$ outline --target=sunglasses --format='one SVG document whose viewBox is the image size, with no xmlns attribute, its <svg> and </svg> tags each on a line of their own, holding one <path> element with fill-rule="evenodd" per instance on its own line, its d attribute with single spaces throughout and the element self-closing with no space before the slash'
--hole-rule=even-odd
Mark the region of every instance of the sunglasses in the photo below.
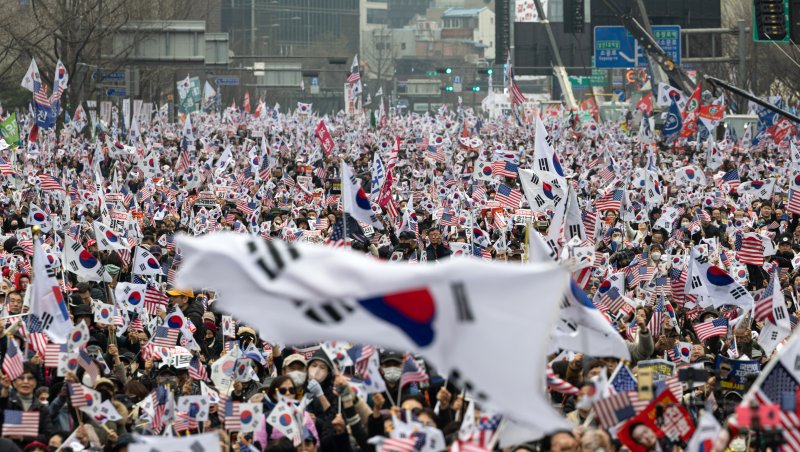
<svg viewBox="0 0 800 452">
<path fill-rule="evenodd" d="M 281 388 L 277 388 L 279 393 L 282 395 L 292 394 L 292 395 L 296 394 L 296 389 L 292 387 L 286 388 L 288 387 L 279 387 Z"/>
</svg>

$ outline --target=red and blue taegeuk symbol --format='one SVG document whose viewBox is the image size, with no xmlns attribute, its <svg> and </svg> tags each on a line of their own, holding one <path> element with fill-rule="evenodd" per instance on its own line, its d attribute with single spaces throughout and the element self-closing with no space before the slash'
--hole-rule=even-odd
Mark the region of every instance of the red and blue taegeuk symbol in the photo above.
<svg viewBox="0 0 800 452">
<path fill-rule="evenodd" d="M 413 342 L 422 347 L 430 345 L 436 336 L 433 327 L 433 322 L 435 318 L 436 310 L 435 302 L 430 292 L 426 288 L 402 292 L 392 293 L 365 299 L 357 301 L 362 307 L 377 317 L 394 325 L 404 332 Z"/>
</svg>

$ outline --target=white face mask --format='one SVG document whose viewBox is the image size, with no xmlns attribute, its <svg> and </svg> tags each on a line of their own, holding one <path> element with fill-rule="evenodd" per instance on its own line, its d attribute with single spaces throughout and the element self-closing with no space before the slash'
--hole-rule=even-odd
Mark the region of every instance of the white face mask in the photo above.
<svg viewBox="0 0 800 452">
<path fill-rule="evenodd" d="M 303 386 L 306 381 L 307 377 L 306 372 L 302 371 L 291 371 L 286 374 L 293 382 L 297 387 Z"/>
<path fill-rule="evenodd" d="M 651 254 L 653 261 L 656 262 L 660 261 L 661 255 L 661 253 L 657 252 L 655 252 Z"/>
<path fill-rule="evenodd" d="M 690 224 L 691 223 L 685 222 L 681 223 L 681 225 L 683 228 L 688 228 Z"/>
<path fill-rule="evenodd" d="M 388 367 L 383 369 L 383 373 L 385 381 L 390 384 L 395 384 L 400 380 L 402 372 L 401 368 L 397 367 Z"/>
</svg>

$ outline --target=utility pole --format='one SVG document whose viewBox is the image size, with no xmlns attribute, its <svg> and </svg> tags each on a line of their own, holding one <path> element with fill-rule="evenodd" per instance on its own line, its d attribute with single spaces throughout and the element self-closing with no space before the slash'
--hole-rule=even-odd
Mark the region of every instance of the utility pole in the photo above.
<svg viewBox="0 0 800 452">
<path fill-rule="evenodd" d="M 659 83 L 667 83 L 668 80 L 666 74 L 663 70 L 654 60 L 650 55 L 646 55 L 652 73 L 653 83 L 653 87 L 655 90 Z M 653 35 L 651 24 L 643 0 L 637 0 L 636 3 L 642 20 L 642 24 L 647 33 Z"/>
</svg>

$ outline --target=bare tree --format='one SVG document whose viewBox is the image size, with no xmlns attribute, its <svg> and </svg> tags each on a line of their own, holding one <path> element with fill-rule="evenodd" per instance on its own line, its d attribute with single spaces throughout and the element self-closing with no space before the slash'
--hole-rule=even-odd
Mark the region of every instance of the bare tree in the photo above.
<svg viewBox="0 0 800 452">
<path fill-rule="evenodd" d="M 206 17 L 210 0 L 193 1 L 189 0 L 31 0 L 27 3 L 4 1 L 4 14 L 0 22 L 0 62 L 0 79 L 12 86 L 6 79 L 19 81 L 27 68 L 31 58 L 36 58 L 44 82 L 52 87 L 54 69 L 58 60 L 62 61 L 71 77 L 70 88 L 63 96 L 65 106 L 79 98 L 90 73 L 99 68 L 119 69 L 125 66 L 134 45 L 119 49 L 109 56 L 113 36 L 123 27 L 139 20 L 184 20 L 190 17 Z"/>
<path fill-rule="evenodd" d="M 396 56 L 393 31 L 385 26 L 383 26 L 369 32 L 371 36 L 368 44 L 365 49 L 366 53 L 363 59 L 363 63 L 366 67 L 366 73 L 368 77 L 376 80 L 375 85 L 375 92 L 379 88 L 383 88 L 383 84 L 385 80 L 391 80 L 394 75 Z"/>
</svg>

